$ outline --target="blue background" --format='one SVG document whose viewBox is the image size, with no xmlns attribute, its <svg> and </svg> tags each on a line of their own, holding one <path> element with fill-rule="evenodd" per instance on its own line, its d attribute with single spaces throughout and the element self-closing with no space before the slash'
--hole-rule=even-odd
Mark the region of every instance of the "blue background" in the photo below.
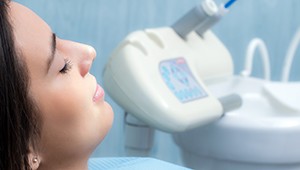
<svg viewBox="0 0 300 170">
<path fill-rule="evenodd" d="M 168 26 L 172 24 L 190 9 L 200 2 L 199 0 L 94 0 L 18 0 L 33 10 L 39 15 L 49 24 L 59 37 L 84 43 L 94 46 L 98 54 L 91 71 L 97 78 L 98 82 L 102 84 L 102 71 L 112 51 L 127 34 L 133 31 L 141 29 Z M 240 73 L 244 66 L 244 61 L 246 48 L 250 40 L 255 37 L 260 37 L 265 41 L 269 49 L 272 71 L 272 80 L 276 81 L 280 79 L 284 57 L 290 42 L 300 24 L 300 0 L 240 0 L 231 8 L 231 12 L 224 17 L 213 29 L 215 33 L 223 42 L 228 48 L 232 55 L 235 65 L 235 73 Z M 123 119 L 123 111 L 107 95 L 107 99 L 114 109 L 115 113 L 115 119 L 114 124 L 110 132 L 102 144 L 98 147 L 93 156 L 125 156 L 124 146 Z M 181 163 L 178 148 L 173 142 L 169 135 L 162 132 L 158 132 L 151 152 L 151 156 L 176 163 Z M 291 76 L 291 80 L 296 81 L 300 80 L 299 68 L 300 57 L 296 56 L 293 66 Z M 259 57 L 255 57 L 253 75 L 258 77 L 262 77 L 262 66 Z M 225 0 L 216 0 L 217 3 L 226 2 Z"/>
</svg>

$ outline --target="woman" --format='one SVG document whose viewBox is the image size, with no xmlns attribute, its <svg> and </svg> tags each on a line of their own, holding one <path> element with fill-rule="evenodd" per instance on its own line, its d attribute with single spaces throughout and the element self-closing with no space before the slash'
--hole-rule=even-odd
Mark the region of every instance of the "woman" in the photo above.
<svg viewBox="0 0 300 170">
<path fill-rule="evenodd" d="M 25 169 L 87 169 L 87 160 L 94 149 L 102 140 L 110 128 L 113 120 L 113 113 L 111 107 L 104 100 L 104 92 L 95 79 L 89 72 L 92 62 L 96 55 L 95 50 L 89 46 L 60 39 L 52 32 L 48 25 L 29 9 L 17 3 L 1 0 L 0 11 L 1 32 L 0 63 L 0 85 L 1 105 L 0 122 L 2 136 L 0 142 L 1 160 L 0 169 L 20 170 Z"/>
<path fill-rule="evenodd" d="M 95 78 L 89 72 L 96 53 L 92 47 L 58 38 L 51 30 L 49 26 L 33 12 L 29 9 L 17 3 L 6 0 L 0 0 L 0 127 L 0 170 L 83 170 L 88 169 L 88 158 L 99 143 L 100 144 L 110 128 L 113 120 L 113 111 L 109 104 L 104 101 L 104 91 L 97 83 Z M 128 168 L 144 169 L 144 167 L 168 169 L 183 169 L 177 166 L 152 159 L 138 159 L 129 158 L 125 159 L 113 159 L 111 164 L 108 159 L 90 160 L 90 167 L 99 168 L 117 168 L 124 166 Z"/>
</svg>

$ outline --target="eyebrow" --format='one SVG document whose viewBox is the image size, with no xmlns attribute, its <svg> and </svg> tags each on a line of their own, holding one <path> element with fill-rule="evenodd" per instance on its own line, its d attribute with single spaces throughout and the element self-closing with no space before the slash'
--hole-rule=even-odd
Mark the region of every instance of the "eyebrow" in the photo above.
<svg viewBox="0 0 300 170">
<path fill-rule="evenodd" d="M 50 55 L 48 59 L 47 66 L 47 72 L 49 71 L 50 67 L 52 64 L 55 56 L 56 48 L 56 34 L 54 33 L 52 33 L 50 45 L 51 45 L 51 51 Z"/>
</svg>

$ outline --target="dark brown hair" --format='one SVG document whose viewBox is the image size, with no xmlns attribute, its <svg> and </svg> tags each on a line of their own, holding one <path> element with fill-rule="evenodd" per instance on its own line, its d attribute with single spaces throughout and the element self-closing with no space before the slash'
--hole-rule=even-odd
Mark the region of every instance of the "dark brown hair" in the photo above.
<svg viewBox="0 0 300 170">
<path fill-rule="evenodd" d="M 0 0 L 0 135 L 1 133 L 0 142 L 0 170 L 30 170 L 28 156 L 30 148 L 34 148 L 35 140 L 39 137 L 38 115 L 34 103 L 30 98 L 28 93 L 29 85 L 29 77 L 25 62 L 21 59 L 21 53 L 16 48 L 14 41 L 13 27 L 9 15 L 9 0 Z"/>
</svg>

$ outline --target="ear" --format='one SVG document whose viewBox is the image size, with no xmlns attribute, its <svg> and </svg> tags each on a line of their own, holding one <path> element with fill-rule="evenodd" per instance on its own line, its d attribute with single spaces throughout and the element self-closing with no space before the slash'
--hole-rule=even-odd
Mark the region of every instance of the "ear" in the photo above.
<svg viewBox="0 0 300 170">
<path fill-rule="evenodd" d="M 28 162 L 30 166 L 31 170 L 37 170 L 39 166 L 41 161 L 40 157 L 36 153 L 32 151 L 32 148 L 30 148 L 30 153 L 28 155 Z"/>
</svg>

